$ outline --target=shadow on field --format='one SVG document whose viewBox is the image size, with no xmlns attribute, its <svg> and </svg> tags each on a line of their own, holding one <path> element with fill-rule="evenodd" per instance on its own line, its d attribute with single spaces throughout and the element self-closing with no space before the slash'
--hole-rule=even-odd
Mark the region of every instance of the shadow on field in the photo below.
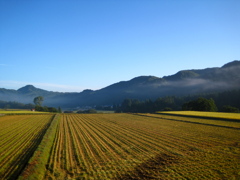
<svg viewBox="0 0 240 180">
<path fill-rule="evenodd" d="M 191 118 L 202 119 L 213 120 L 222 121 L 231 122 L 235 122 L 240 123 L 240 120 L 238 119 L 232 119 L 217 117 L 201 116 L 193 115 L 189 115 L 177 114 L 161 113 L 154 113 L 159 115 L 174 116 L 182 117 Z"/>
<path fill-rule="evenodd" d="M 8 171 L 5 175 L 6 179 L 4 180 L 14 180 L 18 178 L 18 177 L 22 172 L 28 163 L 30 159 L 34 153 L 38 146 L 41 142 L 47 130 L 51 124 L 53 117 L 52 120 L 46 124 L 45 128 L 42 129 L 39 133 L 36 139 L 32 140 L 32 145 L 31 143 L 30 147 L 27 147 L 21 151 L 14 161 L 11 163 L 10 167 L 16 167 L 12 173 L 12 171 Z M 0 178 L 1 180 L 1 176 Z"/>
<path fill-rule="evenodd" d="M 177 163 L 178 159 L 177 156 L 165 154 L 162 153 L 142 163 L 136 167 L 135 167 L 133 171 L 129 172 L 126 173 L 114 179 L 115 180 L 139 180 L 158 179 L 164 179 L 164 175 L 169 174 L 169 172 L 165 169 L 172 164 L 173 164 Z"/>
<path fill-rule="evenodd" d="M 184 120 L 177 119 L 173 119 L 165 117 L 161 117 L 151 116 L 140 114 L 132 114 L 134 115 L 147 117 L 152 118 L 162 119 L 167 120 L 181 122 L 194 124 L 205 125 L 209 126 L 218 127 L 233 129 L 240 129 L 240 128 L 237 127 L 227 126 L 212 124 L 204 123 L 200 122 L 196 122 Z M 224 121 L 233 122 L 239 122 L 239 120 L 237 120 L 229 121 L 225 119 Z M 167 114 L 169 115 L 157 114 L 159 115 L 168 116 L 173 116 L 171 115 Z M 183 117 L 190 118 L 190 116 L 189 116 L 185 116 Z M 177 117 L 179 115 L 173 115 Z M 204 119 L 209 119 L 205 117 L 206 118 L 201 118 Z M 194 118 L 196 118 L 195 115 Z M 198 118 L 200 118 L 199 116 Z"/>
</svg>

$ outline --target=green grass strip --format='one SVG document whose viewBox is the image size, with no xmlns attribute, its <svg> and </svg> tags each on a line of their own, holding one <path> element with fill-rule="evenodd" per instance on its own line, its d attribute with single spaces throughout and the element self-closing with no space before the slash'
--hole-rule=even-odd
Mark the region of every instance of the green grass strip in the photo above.
<svg viewBox="0 0 240 180">
<path fill-rule="evenodd" d="M 50 126 L 47 131 L 38 147 L 29 161 L 27 165 L 20 176 L 19 176 L 18 180 L 40 180 L 44 179 L 45 174 L 46 170 L 46 166 L 48 162 L 52 146 L 56 133 L 56 132 L 60 117 L 60 114 L 56 114 L 53 119 Z"/>
</svg>

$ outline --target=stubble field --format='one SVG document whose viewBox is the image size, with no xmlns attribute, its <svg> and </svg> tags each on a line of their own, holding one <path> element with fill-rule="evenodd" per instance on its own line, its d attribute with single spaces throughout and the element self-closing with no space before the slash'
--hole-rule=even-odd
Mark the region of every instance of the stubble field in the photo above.
<svg viewBox="0 0 240 180">
<path fill-rule="evenodd" d="M 113 179 L 117 180 L 124 179 L 240 179 L 240 121 L 193 118 L 159 114 L 62 114 L 61 117 L 53 120 L 57 125 L 53 128 L 54 136 L 49 153 L 49 157 L 43 169 L 43 179 Z M 26 180 L 34 172 L 29 171 L 29 167 L 22 171 Z M 6 160 L 4 161 L 0 160 L 0 164 L 11 164 Z M 8 116 L 0 117 L 0 122 Z M 4 134 L 1 127 L 0 135 Z M 30 142 L 39 142 L 34 140 Z M 6 179 L 11 176 L 5 176 Z M 8 125 L 12 121 L 8 121 Z"/>
<path fill-rule="evenodd" d="M 0 117 L 0 179 L 16 179 L 19 175 L 27 163 L 29 159 L 33 154 L 44 135 L 50 124 L 52 119 L 52 115 L 10 115 L 8 116 L 4 116 Z"/>
</svg>

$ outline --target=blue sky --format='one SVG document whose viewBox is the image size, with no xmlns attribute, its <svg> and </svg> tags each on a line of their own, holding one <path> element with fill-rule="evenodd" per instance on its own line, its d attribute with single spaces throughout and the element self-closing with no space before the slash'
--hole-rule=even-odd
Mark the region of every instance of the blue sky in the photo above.
<svg viewBox="0 0 240 180">
<path fill-rule="evenodd" d="M 100 0 L 43 0 L 39 1 L 25 0 L 0 0 L 0 88 L 17 89 L 28 84 L 47 90 L 65 92 L 79 92 L 85 89 L 100 89 L 116 82 L 129 80 L 135 77 L 143 75 L 153 75 L 159 77 L 174 74 L 180 70 L 191 69 L 200 69 L 210 67 L 220 67 L 228 62 L 240 59 L 240 0 L 201 0 L 197 1 L 187 0 Z"/>
</svg>

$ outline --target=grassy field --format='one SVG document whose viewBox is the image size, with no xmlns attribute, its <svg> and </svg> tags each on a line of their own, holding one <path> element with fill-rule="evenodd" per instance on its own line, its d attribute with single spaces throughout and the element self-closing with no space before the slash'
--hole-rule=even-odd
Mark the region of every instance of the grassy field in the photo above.
<svg viewBox="0 0 240 180">
<path fill-rule="evenodd" d="M 193 116 L 200 117 L 198 116 L 203 117 L 220 118 L 231 119 L 236 119 L 240 120 L 240 113 L 231 113 L 215 112 L 208 112 L 192 111 L 166 111 L 162 112 L 157 112 L 161 114 L 162 113 L 167 114 L 178 115 Z"/>
<path fill-rule="evenodd" d="M 116 180 L 129 179 L 219 179 L 240 179 L 240 121 L 227 121 L 214 119 L 186 117 L 161 114 L 63 114 L 58 118 L 54 118 L 42 141 L 19 179 L 35 179 L 31 177 L 39 177 L 39 170 L 32 170 L 31 166 L 39 163 L 42 156 L 46 157 L 40 169 L 41 173 L 41 179 L 53 180 L 64 179 L 112 179 Z M 0 129 L 0 135 L 5 133 L 12 132 L 18 127 L 16 126 L 12 127 L 10 121 L 4 121 L 8 126 L 8 130 Z M 10 147 L 14 147 L 9 139 L 4 142 Z M 0 164 L 12 164 L 6 159 L 4 162 L 0 160 Z M 0 120 L 9 117 L 15 117 L 18 115 L 0 117 Z M 7 179 L 12 176 L 4 174 L 4 178 Z M 41 117 L 45 115 L 28 115 Z M 39 155 L 38 150 L 45 153 Z M 37 176 L 30 176 L 37 173 Z M 19 154 L 24 153 L 20 150 Z M 15 164 L 20 163 L 18 160 Z M 31 134 L 30 130 L 27 134 Z M 15 137 L 19 137 L 15 133 Z"/>
<path fill-rule="evenodd" d="M 12 110 L 6 110 L 0 109 L 0 114 L 35 114 L 44 113 L 48 113 L 46 112 L 41 112 L 37 111 L 25 110 L 15 109 L 17 110 L 10 109 Z"/>
<path fill-rule="evenodd" d="M 191 115 L 192 116 L 186 115 L 182 116 L 183 114 L 184 113 L 180 113 L 180 117 L 179 115 L 178 117 L 176 113 L 170 114 L 172 113 L 158 113 L 154 114 L 140 114 L 138 115 L 153 117 L 163 119 L 167 119 L 172 121 L 173 122 L 178 122 L 193 123 L 201 125 L 205 125 L 218 127 L 233 128 L 240 129 L 240 119 L 223 119 L 222 117 L 218 119 L 218 118 L 215 117 L 197 116 L 196 117 Z"/>
</svg>

